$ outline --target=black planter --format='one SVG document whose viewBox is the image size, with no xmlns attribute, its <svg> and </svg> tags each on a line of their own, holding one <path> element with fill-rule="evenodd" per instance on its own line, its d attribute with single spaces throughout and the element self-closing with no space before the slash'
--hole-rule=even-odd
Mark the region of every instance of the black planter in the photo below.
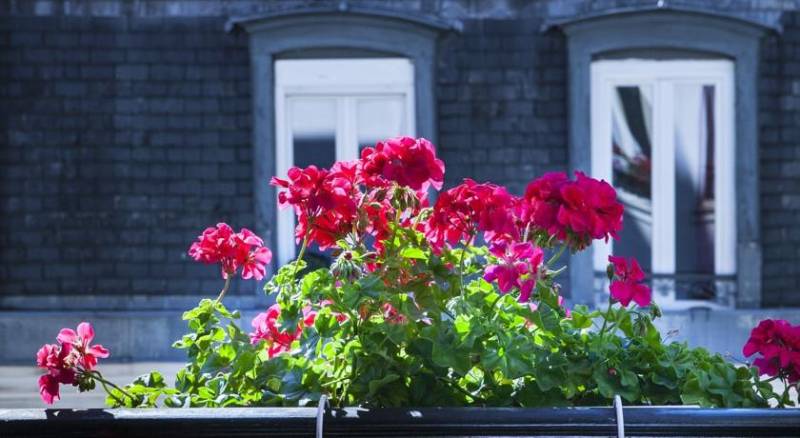
<svg viewBox="0 0 800 438">
<path fill-rule="evenodd" d="M 317 408 L 244 408 L 210 409 L 194 409 L 89 410 L 0 410 L 0 437 L 171 437 L 225 437 L 314 436 L 316 432 Z M 539 409 L 487 408 L 361 409 L 353 408 L 329 411 L 323 415 L 323 433 L 325 437 L 364 436 L 531 436 L 554 435 L 589 436 L 617 436 L 616 416 L 613 408 L 543 408 Z M 800 436 L 800 409 L 705 409 L 686 407 L 625 407 L 624 412 L 625 436 Z"/>
</svg>

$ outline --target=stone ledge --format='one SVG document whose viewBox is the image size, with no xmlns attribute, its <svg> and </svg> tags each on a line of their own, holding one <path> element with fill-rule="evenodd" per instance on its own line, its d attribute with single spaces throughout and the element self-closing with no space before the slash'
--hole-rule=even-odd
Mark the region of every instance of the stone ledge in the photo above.
<svg viewBox="0 0 800 438">
<path fill-rule="evenodd" d="M 95 342 L 103 345 L 111 351 L 110 361 L 118 362 L 183 360 L 185 356 L 183 351 L 171 348 L 172 343 L 187 332 L 186 322 L 181 319 L 182 313 L 195 305 L 196 301 L 184 309 L 178 310 L 131 310 L 109 311 L 85 310 L 51 311 L 0 311 L 0 363 L 8 364 L 23 363 L 32 363 L 39 347 L 46 343 L 54 343 L 58 331 L 63 327 L 75 327 L 82 321 L 89 321 L 93 324 L 96 334 Z M 265 308 L 251 308 L 246 310 L 241 310 L 242 316 L 240 327 L 249 332 L 251 319 Z M 237 307 L 229 306 L 232 310 Z"/>
<path fill-rule="evenodd" d="M 186 332 L 186 323 L 180 318 L 183 312 L 195 305 L 197 300 L 183 308 L 168 310 L 129 310 L 109 311 L 87 310 L 33 311 L 0 311 L 0 364 L 31 363 L 37 350 L 42 344 L 54 342 L 55 336 L 62 327 L 75 327 L 80 321 L 91 321 L 97 334 L 96 341 L 111 350 L 113 362 L 139 361 L 167 361 L 184 359 L 183 351 L 172 349 L 171 344 Z M 786 319 L 794 323 L 800 322 L 800 308 L 735 310 L 715 310 L 695 309 L 677 312 L 667 312 L 655 323 L 669 340 L 686 341 L 692 346 L 701 346 L 722 354 L 731 353 L 733 358 L 742 359 L 741 350 L 752 329 L 761 320 L 767 318 Z M 241 308 L 225 301 L 230 309 L 240 309 L 242 316 L 239 326 L 246 331 L 250 331 L 250 320 L 267 306 Z"/>
</svg>

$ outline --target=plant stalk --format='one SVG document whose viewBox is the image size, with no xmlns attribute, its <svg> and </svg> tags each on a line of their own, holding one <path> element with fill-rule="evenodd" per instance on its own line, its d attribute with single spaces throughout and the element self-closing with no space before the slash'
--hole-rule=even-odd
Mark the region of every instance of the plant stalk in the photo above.
<svg viewBox="0 0 800 438">
<path fill-rule="evenodd" d="M 546 263 L 548 267 L 553 265 L 556 261 L 558 261 L 563 254 L 567 247 L 567 245 L 563 244 L 560 248 Z"/>
<path fill-rule="evenodd" d="M 230 286 L 232 275 L 231 273 L 226 273 L 226 277 L 224 286 L 220 293 L 216 299 L 216 303 L 220 303 L 221 301 L 224 297 L 228 290 Z"/>
<path fill-rule="evenodd" d="M 613 303 L 611 297 L 609 296 L 607 309 L 606 310 L 603 315 L 604 320 L 603 323 L 602 327 L 599 333 L 599 336 L 602 337 L 606 329 L 608 320 L 608 316 L 612 307 Z"/>
<path fill-rule="evenodd" d="M 124 403 L 115 396 L 112 392 L 108 390 L 108 386 L 112 387 L 133 401 L 135 398 L 128 392 L 112 382 L 104 378 L 99 371 L 93 371 L 83 370 L 83 372 L 89 375 L 94 379 L 100 382 L 106 392 L 119 403 L 124 405 Z"/>
</svg>

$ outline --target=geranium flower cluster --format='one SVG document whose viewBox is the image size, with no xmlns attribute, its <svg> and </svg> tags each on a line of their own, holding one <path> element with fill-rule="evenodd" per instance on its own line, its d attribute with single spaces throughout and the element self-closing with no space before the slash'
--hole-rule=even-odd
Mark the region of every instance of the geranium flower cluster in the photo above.
<svg viewBox="0 0 800 438">
<path fill-rule="evenodd" d="M 298 243 L 306 239 L 323 250 L 336 246 L 336 242 L 352 232 L 372 235 L 376 240 L 376 248 L 380 248 L 382 240 L 388 236 L 388 220 L 396 215 L 386 192 L 395 184 L 418 192 L 419 198 L 425 198 L 424 191 L 431 187 L 442 188 L 444 173 L 444 163 L 435 156 L 434 146 L 424 138 L 399 137 L 384 141 L 363 150 L 360 159 L 352 162 L 337 162 L 329 169 L 322 169 L 312 165 L 304 169 L 293 167 L 288 172 L 288 179 L 273 177 L 270 184 L 279 189 L 278 200 L 280 208 L 292 207 L 297 217 L 295 236 Z"/>
<path fill-rule="evenodd" d="M 623 207 L 617 200 L 615 190 L 606 182 L 592 179 L 577 171 L 574 182 L 563 173 L 551 173 L 530 183 L 524 197 L 514 196 L 502 186 L 465 179 L 462 184 L 440 193 L 434 205 L 421 221 L 412 219 L 426 203 L 426 189 L 443 187 L 444 163 L 435 156 L 435 147 L 428 140 L 400 137 L 377 143 L 374 147 L 365 148 L 357 161 L 336 163 L 330 170 L 313 167 L 289 169 L 287 179 L 273 178 L 270 183 L 279 188 L 279 205 L 294 208 L 298 221 L 295 234 L 298 242 L 306 240 L 322 249 L 332 248 L 349 234 L 354 234 L 353 241 L 362 242 L 368 234 L 378 255 L 382 253 L 385 239 L 390 237 L 390 223 L 397 218 L 403 219 L 396 226 L 413 226 L 423 232 L 434 253 L 439 254 L 446 249 L 463 243 L 470 244 L 479 236 L 492 245 L 498 261 L 486 270 L 486 279 L 498 282 L 502 293 L 517 287 L 523 300 L 530 298 L 544 253 L 528 240 L 537 233 L 554 237 L 573 249 L 582 249 L 594 239 L 614 237 L 621 228 Z M 402 198 L 408 193 L 416 194 L 416 202 L 407 202 Z M 553 239 L 540 239 L 549 245 Z M 374 263 L 366 268 L 380 265 Z"/>
<path fill-rule="evenodd" d="M 645 279 L 645 275 L 636 259 L 632 258 L 628 259 L 610 255 L 608 259 L 613 268 L 613 278 L 610 285 L 610 293 L 612 298 L 617 301 L 623 306 L 627 307 L 631 301 L 642 307 L 648 306 L 651 302 L 651 290 L 647 285 L 642 283 Z"/>
<path fill-rule="evenodd" d="M 253 278 L 260 281 L 265 275 L 266 265 L 271 261 L 272 255 L 271 251 L 263 245 L 263 240 L 248 229 L 243 228 L 236 234 L 228 224 L 220 223 L 213 227 L 207 228 L 190 247 L 188 253 L 194 260 L 209 264 L 220 263 L 223 278 L 229 278 L 235 275 L 238 269 L 242 269 L 241 274 L 243 279 Z"/>
<path fill-rule="evenodd" d="M 582 249 L 589 245 L 593 239 L 601 239 L 616 238 L 622 227 L 623 207 L 616 197 L 616 191 L 607 182 L 591 178 L 580 172 L 575 172 L 576 180 L 570 180 L 564 172 L 552 172 L 545 175 L 529 184 L 524 195 L 523 214 L 525 222 L 530 224 L 534 231 L 542 232 L 569 243 L 574 249 Z"/>
<path fill-rule="evenodd" d="M 101 345 L 91 345 L 95 335 L 92 325 L 86 322 L 82 322 L 77 326 L 77 331 L 64 327 L 57 336 L 58 344 L 44 344 L 37 353 L 37 367 L 47 370 L 47 373 L 40 376 L 38 381 L 40 395 L 45 404 L 51 404 L 60 399 L 60 384 L 66 384 L 78 386 L 81 381 L 92 377 L 86 374 L 95 370 L 99 358 L 109 358 L 109 351 Z"/>
<path fill-rule="evenodd" d="M 762 375 L 775 376 L 783 376 L 791 384 L 797 383 L 800 379 L 800 325 L 794 326 L 785 320 L 766 319 L 761 321 L 752 331 L 750 336 L 743 348 L 743 354 L 747 357 L 757 354 L 761 355 L 753 361 L 753 365 L 757 367 Z"/>
</svg>

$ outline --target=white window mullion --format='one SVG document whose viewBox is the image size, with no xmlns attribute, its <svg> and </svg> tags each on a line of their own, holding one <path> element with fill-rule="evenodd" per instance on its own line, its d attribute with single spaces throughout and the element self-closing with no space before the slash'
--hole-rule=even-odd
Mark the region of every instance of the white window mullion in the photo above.
<svg viewBox="0 0 800 438">
<path fill-rule="evenodd" d="M 591 134 L 592 142 L 591 173 L 593 177 L 612 182 L 612 176 L 611 113 L 611 100 L 614 95 L 614 84 L 601 75 L 592 75 L 592 87 L 598 91 L 591 100 Z M 596 271 L 604 271 L 608 263 L 608 256 L 613 252 L 613 242 L 610 238 L 607 243 L 603 241 L 597 241 L 593 243 L 593 264 Z"/>
<path fill-rule="evenodd" d="M 358 98 L 354 97 L 347 98 L 346 107 L 346 114 L 344 128 L 347 133 L 346 144 L 341 157 L 336 158 L 340 160 L 351 160 L 357 158 L 359 155 L 359 147 L 362 146 L 358 144 L 358 132 L 357 112 Z"/>
<path fill-rule="evenodd" d="M 416 137 L 416 127 L 415 104 L 415 95 L 414 84 L 412 81 L 407 87 L 405 94 L 406 107 L 405 130 L 405 134 L 411 136 Z"/>
<path fill-rule="evenodd" d="M 335 155 L 337 161 L 345 159 L 345 157 L 350 157 L 347 152 L 349 148 L 349 144 L 351 135 L 350 131 L 349 120 L 351 118 L 349 114 L 350 101 L 352 99 L 345 97 L 339 97 L 337 100 L 336 145 L 336 151 Z"/>
<path fill-rule="evenodd" d="M 718 96 L 715 100 L 715 130 L 717 134 L 714 145 L 715 157 L 714 165 L 717 170 L 714 175 L 715 193 L 715 273 L 719 275 L 730 275 L 736 273 L 736 227 L 735 194 L 736 189 L 735 172 L 736 160 L 735 156 L 734 111 L 735 106 L 733 84 L 732 80 L 717 82 Z M 726 77 L 733 78 L 733 64 L 727 64 L 726 69 Z"/>
<path fill-rule="evenodd" d="M 654 274 L 673 274 L 675 270 L 675 255 L 676 251 L 675 232 L 675 186 L 674 105 L 673 91 L 674 85 L 669 81 L 657 81 L 655 85 L 655 102 L 659 102 L 653 108 L 654 131 L 652 149 L 653 160 L 651 186 L 653 211 L 652 262 L 652 269 Z"/>
<path fill-rule="evenodd" d="M 277 213 L 276 240 L 278 257 L 280 265 L 286 263 L 294 256 L 294 233 L 287 233 L 281 231 L 294 229 L 295 223 L 292 209 L 278 209 Z M 291 117 L 289 109 L 291 102 L 282 87 L 276 87 L 275 99 L 276 115 L 276 144 L 283 145 L 293 145 L 291 129 Z M 276 174 L 281 177 L 285 176 L 293 161 L 293 148 L 288 146 L 276 148 Z M 276 192 L 276 205 L 277 203 L 277 190 Z"/>
</svg>

